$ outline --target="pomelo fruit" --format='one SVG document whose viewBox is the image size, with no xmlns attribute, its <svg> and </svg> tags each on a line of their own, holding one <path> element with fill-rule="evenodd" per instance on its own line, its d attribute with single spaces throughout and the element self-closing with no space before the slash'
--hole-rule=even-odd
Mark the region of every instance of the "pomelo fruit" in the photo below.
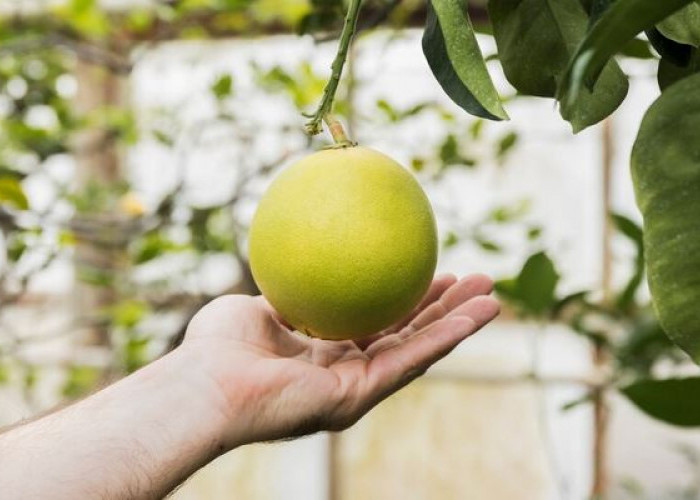
<svg viewBox="0 0 700 500">
<path fill-rule="evenodd" d="M 434 274 L 437 258 L 437 239 L 434 215 L 427 197 L 414 177 L 398 163 L 381 153 L 363 146 L 318 151 L 296 163 L 281 173 L 262 198 L 253 220 L 250 232 L 250 264 L 254 278 L 263 294 L 286 321 L 309 336 L 335 340 L 359 338 L 382 330 L 408 314 L 425 294 Z"/>
</svg>

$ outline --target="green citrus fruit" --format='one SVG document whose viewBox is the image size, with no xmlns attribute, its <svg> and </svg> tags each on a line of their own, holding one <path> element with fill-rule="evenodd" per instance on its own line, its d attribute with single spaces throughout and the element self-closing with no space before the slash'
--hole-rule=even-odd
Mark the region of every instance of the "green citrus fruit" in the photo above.
<svg viewBox="0 0 700 500">
<path fill-rule="evenodd" d="M 357 338 L 378 332 L 405 316 L 417 305 L 431 282 L 437 259 L 437 240 L 434 216 L 427 197 L 411 174 L 390 158 L 376 151 L 361 147 L 322 150 L 303 159 L 286 170 L 275 180 L 261 201 L 254 218 L 250 233 L 250 262 L 253 275 L 263 294 L 287 322 L 310 336 L 335 340 Z"/>
</svg>

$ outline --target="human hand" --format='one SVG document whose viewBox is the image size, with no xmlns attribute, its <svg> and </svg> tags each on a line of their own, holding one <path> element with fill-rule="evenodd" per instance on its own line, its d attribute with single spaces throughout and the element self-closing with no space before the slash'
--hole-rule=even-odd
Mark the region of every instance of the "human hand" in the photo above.
<svg viewBox="0 0 700 500">
<path fill-rule="evenodd" d="M 498 314 L 499 304 L 488 295 L 492 289 L 492 281 L 484 275 L 475 275 L 459 280 L 451 275 L 436 278 L 423 301 L 407 319 L 376 335 L 356 341 L 328 341 L 310 338 L 290 330 L 263 297 L 227 296 L 216 299 L 202 309 L 192 320 L 181 349 L 187 351 L 215 382 L 224 423 L 223 446 L 229 449 L 248 443 L 303 435 L 322 430 L 342 430 L 353 424 L 379 402 L 422 374 L 463 340 L 481 328 Z"/>
</svg>

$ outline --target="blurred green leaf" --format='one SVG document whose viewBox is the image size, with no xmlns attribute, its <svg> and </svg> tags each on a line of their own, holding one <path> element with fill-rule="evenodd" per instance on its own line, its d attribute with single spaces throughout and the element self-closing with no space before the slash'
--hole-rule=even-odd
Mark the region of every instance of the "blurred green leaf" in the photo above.
<svg viewBox="0 0 700 500">
<path fill-rule="evenodd" d="M 485 120 L 477 119 L 470 124 L 469 128 L 469 132 L 473 140 L 477 140 L 481 137 L 484 128 Z"/>
<path fill-rule="evenodd" d="M 461 153 L 457 139 L 454 134 L 448 134 L 440 146 L 439 153 L 439 157 L 444 167 L 456 166 L 461 165 L 471 167 L 476 165 L 476 160 Z"/>
<path fill-rule="evenodd" d="M 619 214 L 612 214 L 611 217 L 618 231 L 629 239 L 636 246 L 636 254 L 633 274 L 624 288 L 618 296 L 616 300 L 616 305 L 619 309 L 624 310 L 634 305 L 635 296 L 643 281 L 645 269 L 643 234 L 642 228 L 632 220 Z"/>
<path fill-rule="evenodd" d="M 637 377 L 651 377 L 653 367 L 661 359 L 687 359 L 686 355 L 673 343 L 660 326 L 658 321 L 652 314 L 645 313 L 633 319 L 623 340 L 616 344 L 613 352 L 619 366 L 619 370 L 631 372 Z"/>
<path fill-rule="evenodd" d="M 517 287 L 522 302 L 531 313 L 540 314 L 544 312 L 554 304 L 555 300 L 555 292 L 556 286 L 559 280 L 559 276 L 552 261 L 543 251 L 530 257 L 526 262 L 520 274 L 516 279 Z"/>
<path fill-rule="evenodd" d="M 128 329 L 134 328 L 146 315 L 150 310 L 148 304 L 142 301 L 126 299 L 112 307 L 110 310 L 110 315 L 114 324 L 114 325 Z"/>
<path fill-rule="evenodd" d="M 146 365 L 149 361 L 148 356 L 148 349 L 151 339 L 148 337 L 132 336 L 127 339 L 124 349 L 124 365 L 127 373 L 131 373 Z"/>
<path fill-rule="evenodd" d="M 0 202 L 11 206 L 14 208 L 21 210 L 27 210 L 29 207 L 29 202 L 20 183 L 16 178 L 4 176 L 6 177 L 0 177 Z"/>
<path fill-rule="evenodd" d="M 100 371 L 94 367 L 89 366 L 73 365 L 68 368 L 65 380 L 61 391 L 64 397 L 72 399 L 81 397 L 93 391 L 99 380 L 100 375 Z"/>
<path fill-rule="evenodd" d="M 555 292 L 559 277 L 552 261 L 544 252 L 539 252 L 528 258 L 518 276 L 512 279 L 500 280 L 496 283 L 496 291 L 506 299 L 513 302 L 527 315 L 541 316 L 554 307 L 556 300 Z"/>
<path fill-rule="evenodd" d="M 700 426 L 700 388 L 700 377 L 683 378 L 660 380 L 644 380 L 622 388 L 620 392 L 624 395 L 642 411 L 651 417 L 673 425 L 685 427 L 693 427 Z"/>
<path fill-rule="evenodd" d="M 9 383 L 11 374 L 9 365 L 3 361 L 0 361 L 0 385 L 4 385 L 8 383 Z"/>
<path fill-rule="evenodd" d="M 451 231 L 449 232 L 448 232 L 443 242 L 444 249 L 445 248 L 451 248 L 455 246 L 459 243 L 459 238 L 456 233 L 455 233 Z"/>
<path fill-rule="evenodd" d="M 233 95 L 233 78 L 231 74 L 227 74 L 221 76 L 212 84 L 211 89 L 212 92 L 218 100 L 222 100 L 227 98 Z"/>
<path fill-rule="evenodd" d="M 491 253 L 499 253 L 503 251 L 503 248 L 497 243 L 492 240 L 485 238 L 481 236 L 475 236 L 475 242 L 483 251 Z"/>
<path fill-rule="evenodd" d="M 515 147 L 518 141 L 518 134 L 515 132 L 510 132 L 501 137 L 497 146 L 496 156 L 499 160 L 503 160 L 506 155 Z"/>
</svg>

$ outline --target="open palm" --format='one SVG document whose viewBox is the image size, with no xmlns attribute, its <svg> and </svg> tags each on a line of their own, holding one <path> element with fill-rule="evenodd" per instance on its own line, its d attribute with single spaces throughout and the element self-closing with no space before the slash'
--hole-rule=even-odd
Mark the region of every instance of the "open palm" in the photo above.
<svg viewBox="0 0 700 500">
<path fill-rule="evenodd" d="M 498 312 L 498 303 L 490 296 L 492 281 L 484 275 L 474 275 L 458 281 L 454 276 L 441 276 L 434 281 L 422 302 L 409 317 L 381 333 L 359 341 L 328 341 L 310 338 L 289 329 L 263 297 L 227 296 L 215 300 L 200 311 L 190 324 L 183 348 L 197 351 L 222 391 L 227 417 L 240 423 L 241 418 L 247 419 L 247 437 L 230 436 L 231 445 L 302 435 L 320 430 L 341 430 L 354 423 L 380 401 L 422 374 L 463 340 L 489 322 Z"/>
</svg>

